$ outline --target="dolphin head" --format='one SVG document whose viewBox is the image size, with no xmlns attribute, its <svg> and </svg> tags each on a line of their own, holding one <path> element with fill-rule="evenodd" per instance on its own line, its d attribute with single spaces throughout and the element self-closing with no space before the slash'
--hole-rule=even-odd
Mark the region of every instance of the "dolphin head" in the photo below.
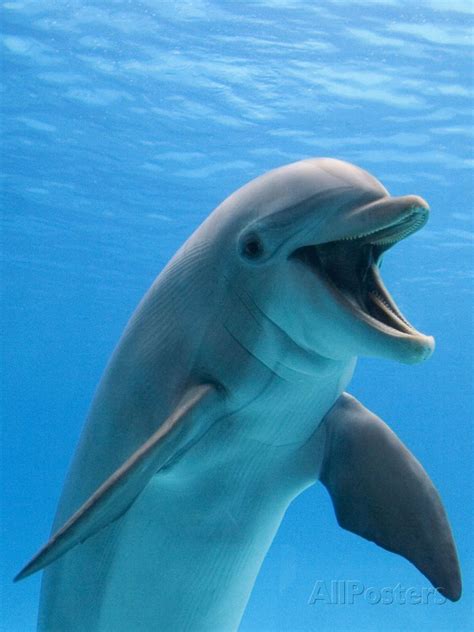
<svg viewBox="0 0 474 632">
<path fill-rule="evenodd" d="M 384 253 L 398 242 L 421 228 L 428 221 L 429 205 L 419 196 L 391 197 L 381 183 L 367 172 L 353 165 L 334 159 L 310 159 L 276 169 L 252 181 L 227 199 L 220 209 L 232 226 L 232 240 L 226 247 L 233 250 L 238 279 L 238 283 L 272 322 L 284 330 L 300 346 L 336 361 L 357 355 L 389 358 L 408 363 L 420 362 L 428 357 L 434 349 L 434 339 L 417 331 L 402 314 L 382 281 L 380 267 Z"/>
</svg>

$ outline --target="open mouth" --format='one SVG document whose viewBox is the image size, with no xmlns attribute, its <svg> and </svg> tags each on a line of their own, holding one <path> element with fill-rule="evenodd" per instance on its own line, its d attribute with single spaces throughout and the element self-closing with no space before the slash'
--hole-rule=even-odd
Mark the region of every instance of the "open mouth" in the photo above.
<svg viewBox="0 0 474 632">
<path fill-rule="evenodd" d="M 323 279 L 335 298 L 358 317 L 366 321 L 372 326 L 389 334 L 404 334 L 412 336 L 422 335 L 412 326 L 401 312 L 385 287 L 380 274 L 380 266 L 383 253 L 397 243 L 417 231 L 426 223 L 428 216 L 428 209 L 424 207 L 413 207 L 403 219 L 391 225 L 364 234 L 347 237 L 331 242 L 299 248 L 293 254 Z"/>
</svg>

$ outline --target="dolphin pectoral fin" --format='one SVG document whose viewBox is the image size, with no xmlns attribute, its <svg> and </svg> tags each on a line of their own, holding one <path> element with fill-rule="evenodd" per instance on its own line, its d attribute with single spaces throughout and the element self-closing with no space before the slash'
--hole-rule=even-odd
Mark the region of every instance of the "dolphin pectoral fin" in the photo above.
<svg viewBox="0 0 474 632">
<path fill-rule="evenodd" d="M 448 520 L 437 491 L 424 469 L 386 424 L 348 394 L 343 394 L 325 417 L 323 424 L 326 428 L 326 444 L 320 479 L 327 488 L 331 496 L 340 526 L 369 540 L 390 551 L 401 555 L 414 564 L 444 596 L 456 602 L 461 594 L 461 576 L 456 550 Z"/>
<path fill-rule="evenodd" d="M 207 406 L 209 396 L 217 390 L 215 386 L 210 384 L 203 384 L 188 391 L 178 406 L 152 436 L 120 467 L 108 478 L 52 537 L 47 543 L 17 575 L 13 581 L 20 580 L 42 569 L 56 560 L 77 545 L 82 543 L 101 529 L 119 518 L 127 511 L 155 473 L 164 466 L 181 451 L 199 439 L 215 420 L 211 418 L 211 423 L 207 423 L 196 417 L 199 405 L 204 399 Z"/>
</svg>

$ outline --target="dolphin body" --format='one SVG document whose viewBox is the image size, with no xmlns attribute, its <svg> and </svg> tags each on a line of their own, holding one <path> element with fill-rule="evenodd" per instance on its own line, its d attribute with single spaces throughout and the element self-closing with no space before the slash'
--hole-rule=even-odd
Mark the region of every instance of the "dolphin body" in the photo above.
<svg viewBox="0 0 474 632">
<path fill-rule="evenodd" d="M 382 357 L 413 364 L 430 356 L 435 342 L 410 326 L 381 282 L 379 267 L 384 251 L 425 224 L 429 205 L 418 196 L 392 197 L 374 177 L 353 165 L 333 159 L 310 159 L 279 168 L 255 179 L 226 199 L 183 245 L 155 281 L 130 320 L 101 380 L 61 497 L 50 540 L 16 578 L 20 579 L 45 567 L 38 628 L 44 631 L 200 631 L 237 629 L 261 564 L 291 500 L 319 479 L 329 490 L 340 525 L 410 560 L 448 599 L 458 600 L 461 590 L 460 572 L 449 524 L 437 493 L 425 470 L 384 423 L 345 391 L 359 355 Z"/>
</svg>

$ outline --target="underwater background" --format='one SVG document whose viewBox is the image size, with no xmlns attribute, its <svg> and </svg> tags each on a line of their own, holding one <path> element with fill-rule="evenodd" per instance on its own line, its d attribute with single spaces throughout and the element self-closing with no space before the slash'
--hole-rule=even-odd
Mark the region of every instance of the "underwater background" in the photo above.
<svg viewBox="0 0 474 632">
<path fill-rule="evenodd" d="M 406 561 L 338 527 L 327 491 L 320 484 L 304 492 L 289 509 L 261 571 L 240 628 L 241 632 L 372 630 L 463 631 L 473 629 L 473 302 L 473 13 L 471 0 L 322 0 L 240 0 L 24 1 L 1 2 L 2 94 L 2 541 L 1 631 L 26 632 L 35 629 L 40 575 L 14 585 L 11 578 L 47 539 L 62 484 L 97 382 L 131 312 L 170 256 L 221 200 L 248 180 L 276 166 L 312 156 L 330 156 L 353 162 L 377 176 L 394 195 L 421 194 L 433 210 L 428 227 L 390 251 L 384 262 L 384 278 L 402 310 L 417 328 L 436 337 L 437 350 L 430 360 L 418 367 L 361 358 L 349 391 L 382 417 L 422 463 L 439 490 L 451 521 L 463 571 L 464 595 L 458 603 L 372 603 L 367 592 L 348 603 L 309 602 L 317 581 L 356 581 L 376 595 L 385 587 L 428 589 L 428 581 Z"/>
</svg>

